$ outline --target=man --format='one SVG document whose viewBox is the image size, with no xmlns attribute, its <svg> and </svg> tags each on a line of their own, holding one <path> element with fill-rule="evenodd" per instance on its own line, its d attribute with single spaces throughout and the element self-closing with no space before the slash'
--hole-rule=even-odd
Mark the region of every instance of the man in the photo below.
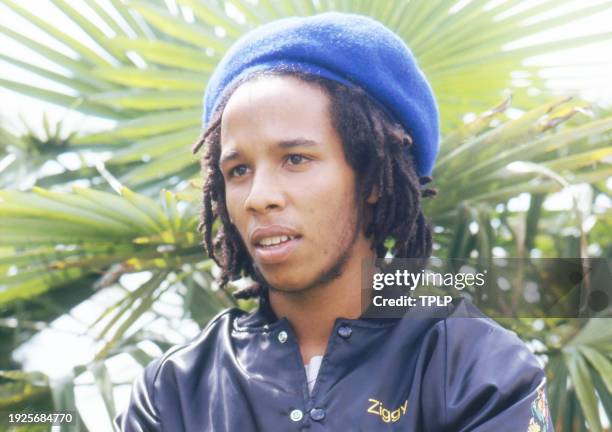
<svg viewBox="0 0 612 432">
<path fill-rule="evenodd" d="M 386 431 L 551 431 L 544 391 L 544 374 L 536 360 L 518 338 L 486 318 L 457 318 L 472 306 L 462 303 L 453 305 L 446 318 L 365 319 L 361 302 L 361 264 L 387 254 L 386 240 L 393 239 L 389 252 L 397 257 L 425 258 L 431 255 L 431 230 L 420 208 L 421 197 L 434 193 L 420 185 L 428 182 L 438 146 L 438 111 L 430 88 L 406 45 L 388 29 L 368 17 L 331 13 L 305 18 L 292 18 L 269 24 L 246 35 L 230 49 L 209 81 L 205 97 L 205 131 L 194 150 L 206 145 L 202 164 L 206 175 L 201 226 L 206 250 L 221 268 L 220 286 L 242 276 L 250 276 L 256 283 L 238 296 L 260 298 L 259 308 L 251 314 L 234 308 L 218 314 L 195 341 L 173 349 L 149 365 L 134 385 L 130 407 L 117 421 L 124 431 Z"/>
</svg>

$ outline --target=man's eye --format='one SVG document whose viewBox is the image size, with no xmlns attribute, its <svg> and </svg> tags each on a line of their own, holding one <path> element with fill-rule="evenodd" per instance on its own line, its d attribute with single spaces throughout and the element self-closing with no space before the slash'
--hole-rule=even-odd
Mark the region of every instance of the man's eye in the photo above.
<svg viewBox="0 0 612 432">
<path fill-rule="evenodd" d="M 247 171 L 247 167 L 244 165 L 238 165 L 230 170 L 229 172 L 229 176 L 232 177 L 239 177 L 244 175 Z"/>
<path fill-rule="evenodd" d="M 307 158 L 302 155 L 298 154 L 292 154 L 287 157 L 287 161 L 293 165 L 299 165 L 304 162 L 308 160 Z"/>
</svg>

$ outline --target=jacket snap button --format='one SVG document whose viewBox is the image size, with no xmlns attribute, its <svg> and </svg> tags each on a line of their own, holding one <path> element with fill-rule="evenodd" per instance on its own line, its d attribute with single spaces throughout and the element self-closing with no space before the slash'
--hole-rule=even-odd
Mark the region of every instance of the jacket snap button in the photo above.
<svg viewBox="0 0 612 432">
<path fill-rule="evenodd" d="M 319 408 L 313 408 L 310 412 L 310 417 L 315 421 L 320 421 L 324 419 L 325 417 L 325 412 L 323 409 Z"/>
<path fill-rule="evenodd" d="M 286 331 L 280 331 L 278 335 L 278 339 L 280 343 L 284 343 L 287 341 L 288 337 L 288 335 Z"/>
<path fill-rule="evenodd" d="M 338 328 L 337 332 L 340 337 L 347 339 L 352 335 L 352 328 L 348 326 L 344 325 Z"/>
<path fill-rule="evenodd" d="M 291 411 L 290 415 L 290 419 L 295 422 L 299 422 L 303 417 L 303 413 L 302 411 L 298 409 L 295 409 Z"/>
</svg>

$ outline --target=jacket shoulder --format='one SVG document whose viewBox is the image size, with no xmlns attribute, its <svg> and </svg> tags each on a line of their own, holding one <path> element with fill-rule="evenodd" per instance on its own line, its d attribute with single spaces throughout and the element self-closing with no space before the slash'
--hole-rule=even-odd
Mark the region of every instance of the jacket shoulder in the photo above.
<svg viewBox="0 0 612 432">
<path fill-rule="evenodd" d="M 220 342 L 219 338 L 223 335 L 225 330 L 231 329 L 233 320 L 237 317 L 246 314 L 243 310 L 236 308 L 228 308 L 223 310 L 213 317 L 200 333 L 194 339 L 189 342 L 172 347 L 156 361 L 156 371 L 152 380 L 156 381 L 164 368 L 171 367 L 180 363 L 182 369 L 188 370 L 185 366 L 202 360 L 203 356 L 211 351 Z"/>
<path fill-rule="evenodd" d="M 437 324 L 444 335 L 444 363 L 443 382 L 444 394 L 439 396 L 444 400 L 444 420 L 446 425 L 459 430 L 486 430 L 492 424 L 508 424 L 508 430 L 527 430 L 532 411 L 532 404 L 545 389 L 545 373 L 539 361 L 524 342 L 514 333 L 484 315 L 469 303 L 464 310 L 452 314 Z"/>
<path fill-rule="evenodd" d="M 505 361 L 516 360 L 522 371 L 526 367 L 542 370 L 542 368 L 538 360 L 525 343 L 520 339 L 516 333 L 505 328 L 494 320 L 488 317 L 470 303 L 465 302 L 437 325 L 443 326 L 448 359 L 455 358 L 460 358 L 479 363 L 496 361 L 491 366 L 502 366 Z M 506 369 L 507 375 L 512 371 Z M 459 357 L 453 356 L 460 353 Z"/>
<path fill-rule="evenodd" d="M 178 387 L 188 381 L 191 374 L 198 370 L 197 366 L 205 362 L 208 355 L 213 352 L 220 341 L 225 329 L 229 329 L 234 318 L 246 312 L 236 308 L 229 308 L 220 312 L 214 317 L 210 321 L 197 337 L 190 342 L 172 347 L 161 356 L 151 361 L 133 383 L 130 401 L 127 410 L 116 417 L 114 421 L 121 431 L 152 431 L 161 430 L 160 409 L 167 405 L 167 401 L 174 393 L 178 392 Z M 159 401 L 160 396 L 165 401 Z"/>
</svg>

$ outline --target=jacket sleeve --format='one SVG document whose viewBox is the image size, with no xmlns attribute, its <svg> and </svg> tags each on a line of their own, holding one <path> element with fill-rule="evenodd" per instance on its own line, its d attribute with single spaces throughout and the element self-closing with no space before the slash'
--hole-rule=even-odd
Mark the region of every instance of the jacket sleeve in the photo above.
<svg viewBox="0 0 612 432">
<path fill-rule="evenodd" d="M 447 328 L 445 416 L 445 430 L 468 432 L 552 432 L 553 430 L 546 398 L 546 381 L 544 371 L 535 357 L 521 340 L 513 333 L 493 323 L 486 323 L 483 319 L 463 318 L 447 322 Z"/>
<path fill-rule="evenodd" d="M 154 383 L 161 359 L 156 359 L 151 362 L 134 382 L 132 388 L 130 401 L 128 407 L 124 412 L 119 414 L 114 420 L 115 426 L 120 432 L 150 432 L 161 431 L 161 424 L 155 404 L 154 395 Z"/>
</svg>

